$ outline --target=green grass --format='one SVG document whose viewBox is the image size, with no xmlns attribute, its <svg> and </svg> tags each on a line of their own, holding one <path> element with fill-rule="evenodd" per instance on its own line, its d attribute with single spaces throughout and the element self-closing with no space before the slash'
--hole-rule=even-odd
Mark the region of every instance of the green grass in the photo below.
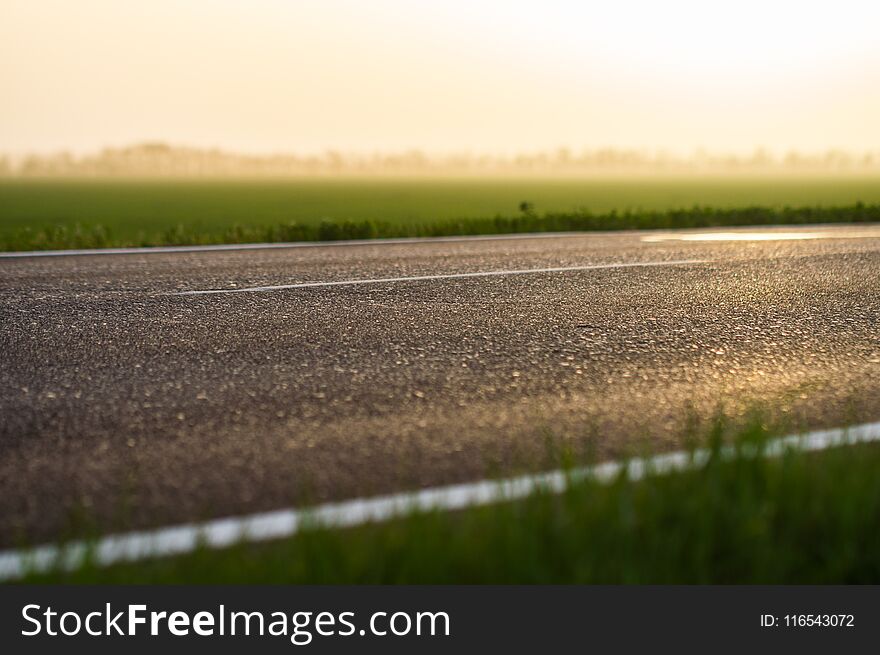
<svg viewBox="0 0 880 655">
<path fill-rule="evenodd" d="M 790 453 L 776 460 L 742 455 L 731 459 L 715 456 L 701 469 L 632 482 L 622 477 L 609 486 L 591 482 L 576 483 L 563 495 L 538 494 L 527 499 L 453 513 L 418 514 L 387 523 L 342 530 L 312 528 L 292 538 L 267 544 L 238 546 L 220 551 L 202 550 L 186 556 L 99 569 L 88 566 L 76 572 L 36 576 L 28 582 L 69 583 L 593 583 L 879 583 L 880 574 L 880 445 L 859 445 L 810 454 Z M 742 442 L 762 444 L 767 432 L 754 426 L 739 436 Z"/>
<path fill-rule="evenodd" d="M 880 178 L 823 177 L 731 178 L 535 179 L 308 179 L 277 181 L 100 181 L 0 180 L 0 250 L 222 243 L 548 231 L 672 227 L 862 220 L 877 220 Z M 521 202 L 529 202 L 535 211 L 520 212 Z M 852 213 L 856 203 L 862 203 L 871 210 Z M 784 211 L 784 207 L 805 207 L 813 210 Z M 726 211 L 744 207 L 756 208 L 737 212 Z M 690 207 L 714 207 L 680 211 Z"/>
</svg>

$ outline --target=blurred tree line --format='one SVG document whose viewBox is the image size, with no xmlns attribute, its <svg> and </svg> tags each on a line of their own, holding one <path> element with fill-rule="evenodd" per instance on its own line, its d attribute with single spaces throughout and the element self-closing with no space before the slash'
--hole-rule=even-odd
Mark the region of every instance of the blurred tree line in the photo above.
<svg viewBox="0 0 880 655">
<path fill-rule="evenodd" d="M 362 154 L 331 151 L 313 155 L 277 154 L 261 155 L 241 154 L 223 150 L 173 146 L 165 143 L 144 143 L 120 148 L 108 148 L 96 153 L 78 156 L 65 152 L 26 155 L 21 157 L 0 156 L 0 177 L 270 177 L 340 175 L 390 175 L 603 174 L 789 173 L 880 173 L 880 152 L 854 153 L 838 150 L 810 154 L 790 152 L 777 156 L 760 147 L 748 155 L 718 154 L 700 150 L 686 156 L 659 151 L 624 150 L 608 148 L 578 151 L 563 148 L 550 152 L 536 152 L 505 156 L 465 153 L 446 155 L 432 155 L 416 150 L 388 154 L 382 153 Z"/>
</svg>

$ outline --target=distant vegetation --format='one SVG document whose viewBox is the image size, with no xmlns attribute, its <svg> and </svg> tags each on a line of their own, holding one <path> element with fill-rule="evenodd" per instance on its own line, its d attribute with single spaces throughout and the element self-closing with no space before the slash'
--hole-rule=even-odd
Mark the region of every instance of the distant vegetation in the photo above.
<svg viewBox="0 0 880 655">
<path fill-rule="evenodd" d="M 816 178 L 786 179 L 744 178 L 732 179 L 698 178 L 630 179 L 611 180 L 527 179 L 318 180 L 197 182 L 193 181 L 0 181 L 0 250 L 16 250 L 360 239 L 383 237 L 439 236 L 565 231 L 880 221 L 880 178 Z"/>
<path fill-rule="evenodd" d="M 722 154 L 699 151 L 687 156 L 661 152 L 604 148 L 577 152 L 563 147 L 554 151 L 522 153 L 510 156 L 464 154 L 434 155 L 415 150 L 397 153 L 356 154 L 332 151 L 311 155 L 282 154 L 250 155 L 220 150 L 173 146 L 163 143 L 145 143 L 121 148 L 108 148 L 97 153 L 78 156 L 70 153 L 34 154 L 16 158 L 0 157 L 0 177 L 173 177 L 188 178 L 211 177 L 282 177 L 344 175 L 495 175 L 696 174 L 837 173 L 860 174 L 880 174 L 880 152 L 853 153 L 839 150 L 808 154 L 793 152 L 776 155 L 760 148 L 747 155 Z"/>
<path fill-rule="evenodd" d="M 492 235 L 525 233 L 744 226 L 880 222 L 880 205 L 856 205 L 830 208 L 810 207 L 774 209 L 763 207 L 749 207 L 737 209 L 717 209 L 701 207 L 680 210 L 595 213 L 585 212 L 536 214 L 526 202 L 527 209 L 517 216 L 497 216 L 493 218 L 448 220 L 431 223 L 396 223 L 368 220 L 325 220 L 315 224 L 292 222 L 266 226 L 235 225 L 217 233 L 178 225 L 160 234 L 132 241 L 115 239 L 111 231 L 103 226 L 60 225 L 36 230 L 24 229 L 8 235 L 0 244 L 2 250 L 26 250 L 144 246 L 189 245 L 353 240 L 383 238 L 457 236 L 462 235 Z"/>
</svg>

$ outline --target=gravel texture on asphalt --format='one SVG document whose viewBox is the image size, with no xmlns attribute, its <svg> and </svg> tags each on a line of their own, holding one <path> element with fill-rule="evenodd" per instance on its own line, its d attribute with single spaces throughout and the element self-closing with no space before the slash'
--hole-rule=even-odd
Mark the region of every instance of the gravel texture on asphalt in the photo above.
<svg viewBox="0 0 880 655">
<path fill-rule="evenodd" d="M 681 240 L 682 233 L 599 233 L 549 238 L 350 245 L 285 249 L 0 259 L 0 544 L 32 543 L 93 529 L 122 530 L 455 482 L 558 465 L 561 456 L 604 458 L 677 447 L 696 418 L 706 419 L 720 407 L 735 419 L 758 405 L 794 430 L 880 419 L 880 227 L 813 227 L 738 230 L 741 240 Z M 174 295 L 184 291 L 495 271 L 684 260 L 702 263 L 377 283 L 207 295 Z"/>
</svg>

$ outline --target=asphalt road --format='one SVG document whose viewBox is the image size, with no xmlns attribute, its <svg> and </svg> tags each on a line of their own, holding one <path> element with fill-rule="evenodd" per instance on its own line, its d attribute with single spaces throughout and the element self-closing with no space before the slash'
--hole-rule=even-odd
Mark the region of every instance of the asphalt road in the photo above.
<svg viewBox="0 0 880 655">
<path fill-rule="evenodd" d="M 406 489 L 555 466 L 565 457 L 609 458 L 644 449 L 672 449 L 720 406 L 737 421 L 756 408 L 793 428 L 834 426 L 880 418 L 880 226 L 738 231 L 734 240 L 705 232 L 589 234 L 563 237 L 328 246 L 259 250 L 0 259 L 0 544 L 32 543 L 84 531 L 128 529 Z"/>
</svg>

